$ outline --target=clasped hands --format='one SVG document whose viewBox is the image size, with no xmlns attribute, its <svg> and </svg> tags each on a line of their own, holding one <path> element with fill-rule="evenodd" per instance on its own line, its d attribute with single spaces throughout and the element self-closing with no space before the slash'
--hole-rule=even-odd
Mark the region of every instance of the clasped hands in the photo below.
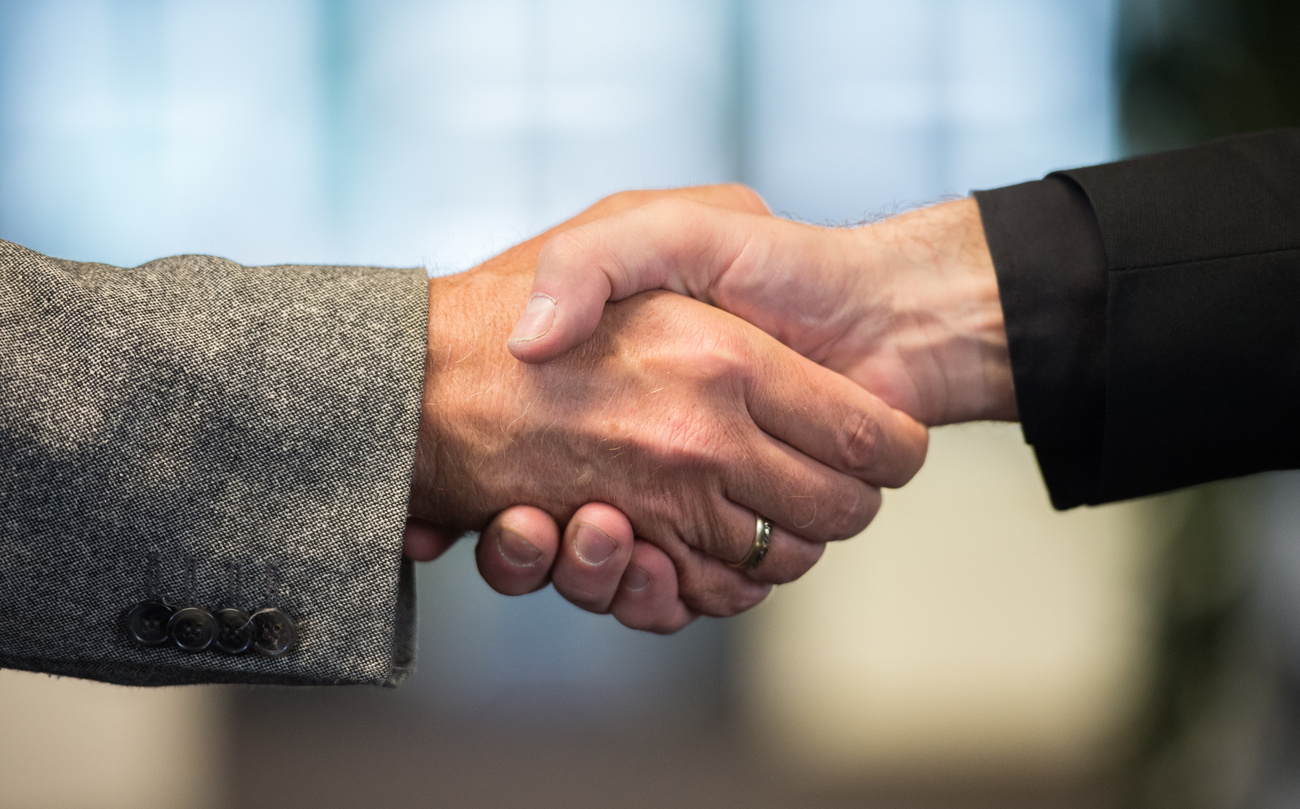
<svg viewBox="0 0 1300 809">
<path fill-rule="evenodd" d="M 1015 419 L 1016 411 L 997 285 L 974 200 L 957 200 L 859 228 L 819 228 L 773 217 L 756 195 L 741 186 L 725 185 L 660 192 L 625 192 L 605 199 L 575 218 L 462 274 L 431 280 L 424 398 L 404 550 L 414 560 L 434 559 L 467 530 L 481 530 L 476 559 L 486 582 L 504 594 L 523 594 L 551 584 L 569 601 L 638 629 L 672 633 L 700 614 L 730 616 L 758 604 L 775 584 L 796 580 L 818 560 L 827 542 L 853 537 L 867 526 L 881 505 L 881 488 L 902 486 L 920 469 L 927 446 L 926 426 L 978 419 Z M 770 551 L 753 569 L 734 569 L 754 543 L 756 514 L 772 522 Z"/>
</svg>

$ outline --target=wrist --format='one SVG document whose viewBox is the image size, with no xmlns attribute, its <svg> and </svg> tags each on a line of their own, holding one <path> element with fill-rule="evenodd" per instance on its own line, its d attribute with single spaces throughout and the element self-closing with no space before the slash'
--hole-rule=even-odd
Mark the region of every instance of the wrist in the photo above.
<svg viewBox="0 0 1300 809">
<path fill-rule="evenodd" d="M 863 276 L 877 288 L 869 294 L 884 296 L 888 303 L 889 341 L 895 346 L 916 384 L 921 419 L 931 424 L 986 420 L 1016 420 L 1017 414 L 1005 325 L 994 267 L 975 199 L 965 198 L 915 211 L 857 230 L 866 243 L 866 257 L 872 269 Z"/>
<path fill-rule="evenodd" d="M 433 522 L 438 522 L 434 493 L 438 469 L 438 417 L 435 393 L 437 372 L 443 363 L 436 347 L 448 344 L 439 334 L 439 327 L 446 324 L 446 312 L 439 312 L 438 303 L 447 286 L 447 278 L 430 278 L 428 284 L 428 320 L 426 328 L 426 347 L 421 408 L 411 483 L 408 510 L 411 516 Z"/>
<path fill-rule="evenodd" d="M 514 502 L 531 503 L 530 479 L 538 473 L 521 462 L 506 464 L 495 462 L 515 454 L 529 439 L 531 398 L 523 389 L 524 367 L 508 354 L 505 343 L 512 322 L 527 296 L 530 275 L 519 271 L 517 254 L 508 252 L 469 271 L 429 281 L 429 315 L 421 415 L 409 509 L 411 515 L 446 530 L 480 530 L 493 516 Z"/>
</svg>

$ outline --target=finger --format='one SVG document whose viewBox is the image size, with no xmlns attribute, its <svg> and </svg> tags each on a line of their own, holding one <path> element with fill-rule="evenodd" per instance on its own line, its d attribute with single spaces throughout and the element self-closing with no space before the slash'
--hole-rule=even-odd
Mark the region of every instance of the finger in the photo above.
<svg viewBox="0 0 1300 809">
<path fill-rule="evenodd" d="M 836 471 L 771 437 L 761 436 L 746 448 L 743 460 L 730 464 L 725 474 L 724 495 L 733 502 L 808 540 L 822 542 L 846 539 L 863 531 L 878 512 L 881 500 L 880 489 L 856 478 Z M 749 530 L 753 530 L 752 515 Z M 740 554 L 728 558 L 739 558 Z"/>
<path fill-rule="evenodd" d="M 687 545 L 719 547 L 728 558 L 742 558 L 754 540 L 754 512 L 724 501 L 713 529 L 729 537 L 720 543 L 718 536 L 671 543 L 686 551 L 682 556 L 691 572 L 687 588 L 679 588 L 677 569 L 664 551 L 650 543 L 652 551 L 638 550 L 648 540 L 632 539 L 633 552 L 622 567 L 607 568 L 609 561 L 593 565 L 594 550 L 580 552 L 577 523 L 597 527 L 604 536 L 614 538 L 620 545 L 633 536 L 633 529 L 625 516 L 614 507 L 598 503 L 585 505 L 571 520 L 562 551 L 553 569 L 553 583 L 561 596 L 593 612 L 612 611 L 618 616 L 618 605 L 626 598 L 628 614 L 618 619 L 627 625 L 658 632 L 674 631 L 682 625 L 683 613 L 728 616 L 745 611 L 765 598 L 770 584 L 791 581 L 806 572 L 821 556 L 822 546 L 775 527 L 771 547 L 761 566 L 742 572 L 725 566 L 718 558 L 689 550 Z M 640 554 L 663 557 L 638 568 L 631 563 Z M 610 600 L 605 601 L 615 571 L 622 574 Z M 603 540 L 596 535 L 597 549 Z M 671 583 L 663 578 L 671 573 Z"/>
<path fill-rule="evenodd" d="M 439 557 L 457 541 L 462 534 L 458 532 L 453 533 L 416 519 L 408 519 L 404 530 L 403 543 L 403 552 L 406 557 L 414 561 L 424 562 L 431 561 Z"/>
<path fill-rule="evenodd" d="M 589 611 L 599 613 L 607 612 L 626 570 L 633 549 L 633 530 L 627 518 L 617 509 L 605 503 L 589 503 L 578 509 L 566 528 L 558 557 L 551 572 L 551 578 L 557 592 L 572 603 Z"/>
<path fill-rule="evenodd" d="M 720 498 L 715 507 L 716 519 L 710 521 L 714 535 L 684 538 L 687 544 L 701 550 L 732 568 L 748 556 L 757 538 L 757 514 L 753 508 Z M 765 584 L 784 584 L 799 578 L 813 566 L 823 553 L 825 543 L 808 539 L 773 522 L 767 552 L 758 565 L 737 570 L 754 581 Z"/>
<path fill-rule="evenodd" d="M 555 235 L 542 246 L 528 303 L 508 342 L 510 352 L 521 361 L 537 363 L 552 359 L 589 338 L 595 331 L 607 301 L 622 299 L 642 291 L 663 288 L 706 300 L 708 289 L 742 254 L 750 236 L 772 217 L 727 210 L 692 200 L 663 199 Z"/>
<path fill-rule="evenodd" d="M 741 571 L 756 581 L 771 584 L 782 584 L 794 581 L 801 577 L 813 567 L 824 553 L 826 543 L 810 541 L 781 526 L 773 524 L 770 539 L 769 549 L 759 565 Z M 745 558 L 753 542 L 753 519 L 751 519 L 751 537 L 740 553 L 730 558 L 732 562 Z"/>
<path fill-rule="evenodd" d="M 898 487 L 908 482 L 922 466 L 928 445 L 927 428 L 902 412 L 891 407 L 844 376 L 828 370 L 782 347 L 768 353 L 757 372 L 748 378 L 747 405 L 752 418 L 763 431 L 832 468 L 877 486 Z"/>
<path fill-rule="evenodd" d="M 536 591 L 548 583 L 553 563 L 559 549 L 559 528 L 549 514 L 532 506 L 514 506 L 500 513 L 480 535 L 476 550 L 476 560 L 481 576 L 495 591 L 508 595 L 520 595 Z"/>
<path fill-rule="evenodd" d="M 729 617 L 745 612 L 763 601 L 771 591 L 773 585 L 756 581 L 744 572 L 731 568 L 723 561 L 694 548 L 679 543 L 663 549 L 673 560 L 677 573 L 679 597 L 693 613 L 717 617 Z"/>
<path fill-rule="evenodd" d="M 726 554 L 728 558 L 739 559 L 752 541 L 754 526 L 752 512 L 746 515 L 743 509 L 723 501 L 713 520 L 700 520 L 700 524 L 712 522 L 718 535 L 732 535 L 730 541 L 718 542 L 718 536 L 700 538 L 677 535 L 649 536 L 644 538 L 660 548 L 672 561 L 676 574 L 678 596 L 692 613 L 720 617 L 732 616 L 746 611 L 765 599 L 773 585 L 757 581 L 744 572 L 729 567 L 714 551 Z M 736 530 L 743 532 L 746 538 L 736 539 Z"/>
<path fill-rule="evenodd" d="M 664 634 L 676 632 L 691 622 L 695 616 L 678 596 L 677 572 L 670 557 L 656 546 L 644 540 L 634 540 L 630 561 L 609 610 L 619 622 L 630 628 Z"/>
</svg>

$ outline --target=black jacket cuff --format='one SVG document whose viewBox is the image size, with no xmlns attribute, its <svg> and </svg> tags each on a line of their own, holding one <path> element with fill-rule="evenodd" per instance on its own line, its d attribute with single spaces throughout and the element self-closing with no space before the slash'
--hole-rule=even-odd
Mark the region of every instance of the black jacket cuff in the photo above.
<svg viewBox="0 0 1300 809">
<path fill-rule="evenodd" d="M 1101 465 L 1105 415 L 1106 261 L 1099 230 L 1089 202 L 1077 185 L 1067 177 L 1053 176 L 1040 181 L 975 193 L 996 272 L 1007 331 L 1018 408 L 1025 438 L 1034 448 L 1054 506 L 1063 509 L 1095 501 Z"/>
<path fill-rule="evenodd" d="M 1034 446 L 1055 507 L 1061 508 L 1119 500 L 1255 472 L 1300 467 L 1300 320 L 1300 130 L 1283 130 L 1221 140 L 1190 149 L 1053 174 L 1045 180 L 976 194 L 1000 287 L 1016 393 L 1026 439 Z"/>
</svg>

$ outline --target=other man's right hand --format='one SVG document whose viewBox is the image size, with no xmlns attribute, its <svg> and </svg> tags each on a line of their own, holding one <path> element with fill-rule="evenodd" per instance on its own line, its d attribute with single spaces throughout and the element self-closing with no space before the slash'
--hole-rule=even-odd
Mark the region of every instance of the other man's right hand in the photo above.
<svg viewBox="0 0 1300 809">
<path fill-rule="evenodd" d="M 730 314 L 665 292 L 611 306 L 593 338 L 580 348 L 544 365 L 521 364 L 506 352 L 506 337 L 532 283 L 534 253 L 517 248 L 469 272 L 431 282 L 429 351 L 419 453 L 412 493 L 412 515 L 446 532 L 485 528 L 493 516 L 512 504 L 526 504 L 551 519 L 568 523 L 585 503 L 607 503 L 627 515 L 640 538 L 654 545 L 638 552 L 647 564 L 675 571 L 676 593 L 659 587 L 655 597 L 675 608 L 658 612 L 652 629 L 670 631 L 697 614 L 730 615 L 754 605 L 773 584 L 800 576 L 820 555 L 823 542 L 855 535 L 869 522 L 879 505 L 879 486 L 900 486 L 918 470 L 927 444 L 924 428 L 839 375 L 808 361 Z M 571 547 L 580 560 L 607 551 L 620 575 L 612 581 L 578 579 L 565 595 L 593 611 L 617 610 L 621 573 L 635 553 L 633 543 L 601 531 L 598 522 L 576 520 Z M 761 566 L 744 574 L 726 565 L 744 556 L 753 538 L 755 512 L 774 522 L 771 552 Z M 553 573 L 562 580 L 564 555 Z"/>
<path fill-rule="evenodd" d="M 757 325 L 803 355 L 844 374 L 894 406 L 930 424 L 986 419 L 1015 419 L 1016 409 L 997 283 L 976 204 L 972 199 L 952 201 L 859 228 L 820 228 L 771 217 L 752 210 L 729 210 L 687 199 L 665 198 L 558 234 L 543 247 L 529 303 L 510 339 L 510 351 L 525 362 L 544 363 L 580 344 L 596 326 L 607 301 L 623 299 L 648 289 L 667 289 L 714 304 Z M 625 577 L 621 621 L 646 628 L 664 608 L 652 595 L 671 572 L 630 565 Z M 505 511 L 490 526 L 489 535 L 502 531 L 528 536 L 541 548 L 560 547 L 561 561 L 572 540 L 543 515 L 522 506 Z M 526 591 L 538 573 L 511 568 L 491 544 L 479 544 L 479 564 L 486 580 L 502 592 Z M 631 527 L 617 509 L 591 503 L 578 514 L 611 535 L 631 535 Z M 594 570 L 574 563 L 569 566 L 585 577 L 622 575 L 622 571 Z M 554 581 L 561 594 L 581 585 L 559 576 Z M 630 580 L 651 585 L 629 589 Z"/>
</svg>

